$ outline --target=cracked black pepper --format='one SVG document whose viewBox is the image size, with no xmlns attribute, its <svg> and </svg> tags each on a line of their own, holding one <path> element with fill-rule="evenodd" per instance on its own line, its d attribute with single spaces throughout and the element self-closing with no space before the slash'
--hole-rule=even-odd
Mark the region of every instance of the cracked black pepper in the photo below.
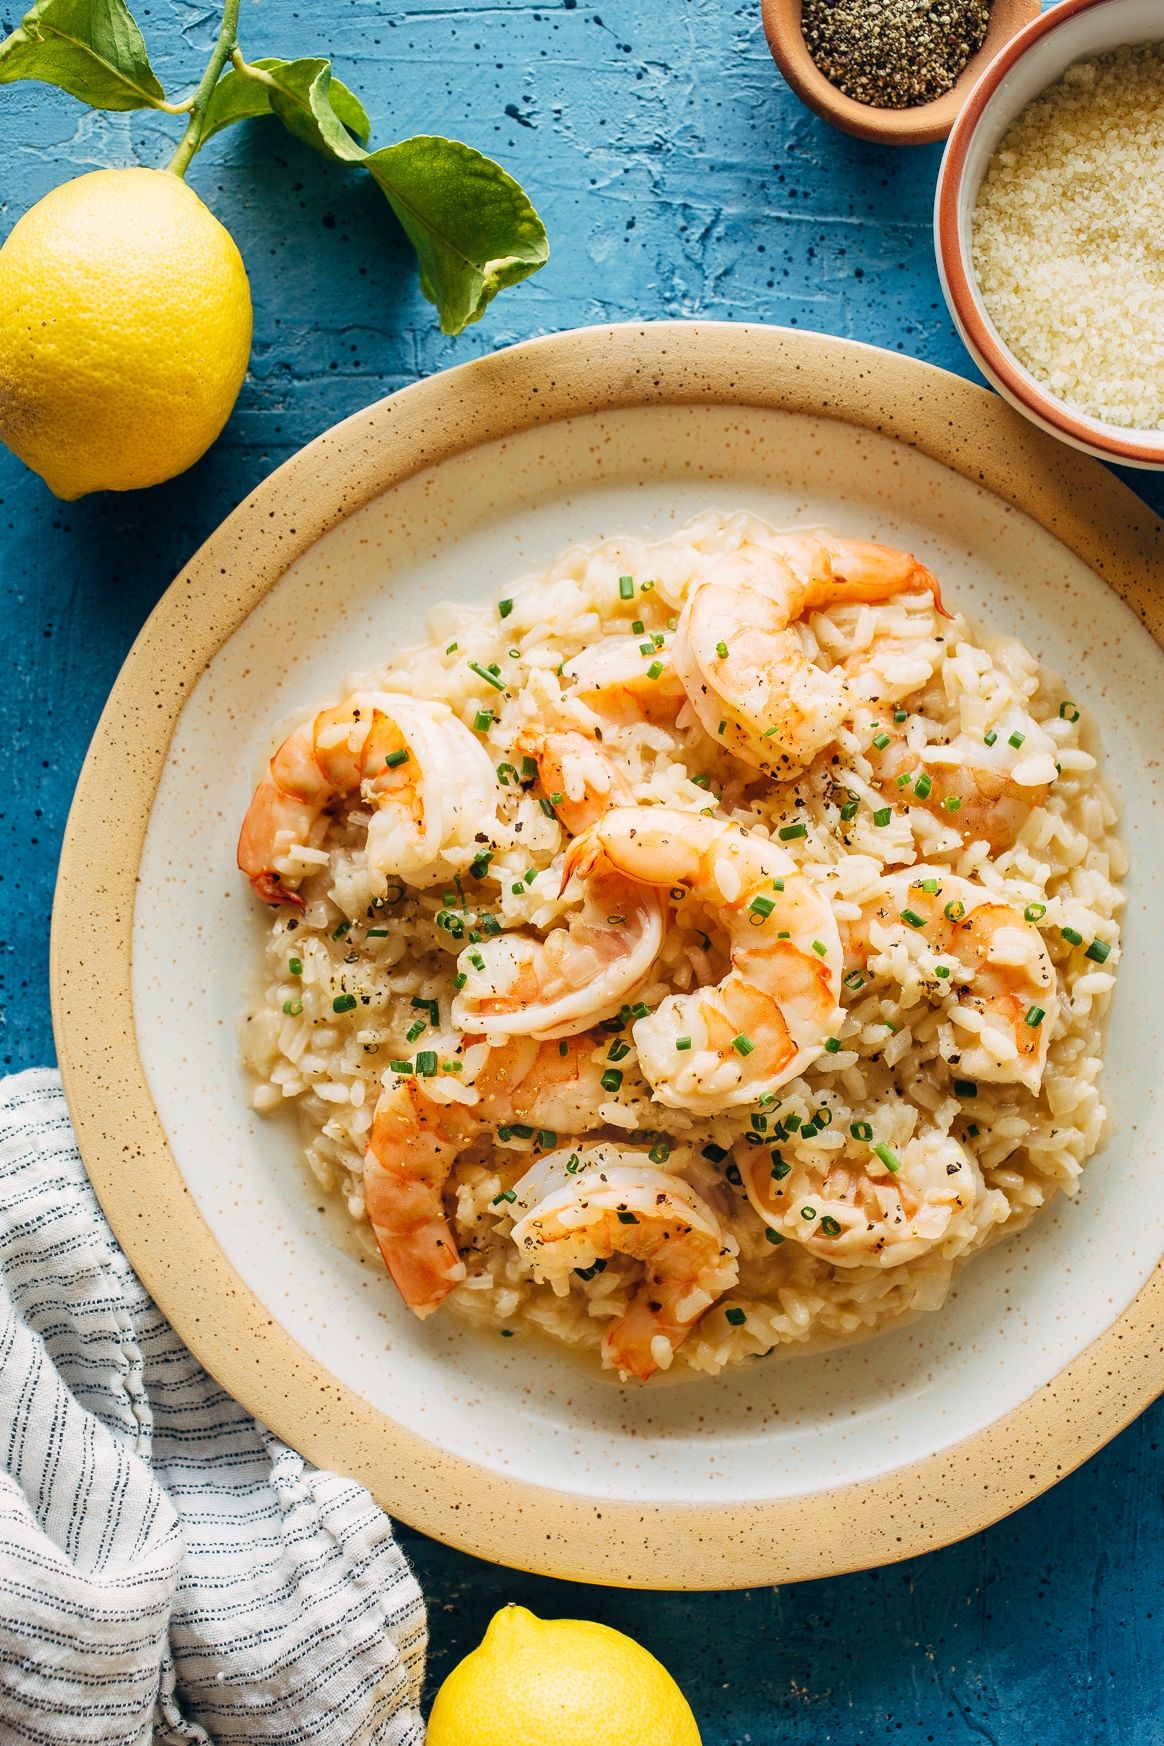
<svg viewBox="0 0 1164 1746">
<path fill-rule="evenodd" d="M 946 94 L 985 39 L 989 18 L 989 0 L 803 0 L 802 31 L 811 57 L 828 80 L 848 97 L 873 107 L 901 109 L 922 105 Z"/>
</svg>

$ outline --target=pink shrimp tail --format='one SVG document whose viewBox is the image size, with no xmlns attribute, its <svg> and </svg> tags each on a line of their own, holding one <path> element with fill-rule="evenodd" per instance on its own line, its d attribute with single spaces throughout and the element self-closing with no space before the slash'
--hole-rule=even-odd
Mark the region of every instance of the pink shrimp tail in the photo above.
<svg viewBox="0 0 1164 1746">
<path fill-rule="evenodd" d="M 305 906 L 303 900 L 298 893 L 282 886 L 279 874 L 269 871 L 264 871 L 251 876 L 251 883 L 256 893 L 265 903 L 275 906 L 287 905 L 303 910 Z"/>
<path fill-rule="evenodd" d="M 593 828 L 572 839 L 568 847 L 564 862 L 559 897 L 563 894 L 575 872 L 585 879 L 592 871 L 603 853 Z"/>
</svg>

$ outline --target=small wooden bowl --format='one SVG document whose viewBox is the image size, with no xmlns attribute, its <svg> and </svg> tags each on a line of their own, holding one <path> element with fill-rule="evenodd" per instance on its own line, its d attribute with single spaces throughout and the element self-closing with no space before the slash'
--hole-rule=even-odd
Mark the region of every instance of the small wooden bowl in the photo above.
<svg viewBox="0 0 1164 1746">
<path fill-rule="evenodd" d="M 1040 13 L 1039 0 L 993 0 L 986 37 L 980 50 L 969 60 L 951 91 L 926 104 L 906 109 L 879 108 L 848 98 L 823 75 L 810 55 L 802 31 L 802 0 L 762 0 L 763 23 L 770 50 L 785 80 L 806 105 L 827 122 L 848 134 L 883 145 L 927 144 L 947 137 L 979 76 L 1012 37 Z"/>
</svg>

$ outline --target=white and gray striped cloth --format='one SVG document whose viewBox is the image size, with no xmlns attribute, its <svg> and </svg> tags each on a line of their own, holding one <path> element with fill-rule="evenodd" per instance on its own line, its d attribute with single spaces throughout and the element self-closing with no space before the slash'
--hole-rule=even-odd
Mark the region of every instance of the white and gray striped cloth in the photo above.
<svg viewBox="0 0 1164 1746">
<path fill-rule="evenodd" d="M 423 1599 L 386 1518 L 359 1484 L 312 1468 L 257 1423 L 201 1369 L 148 1297 L 114 1239 L 84 1173 L 56 1073 L 33 1069 L 0 1082 L 0 1740 L 63 1746 L 216 1743 L 252 1746 L 422 1746 L 419 1696 L 427 1640 Z"/>
</svg>

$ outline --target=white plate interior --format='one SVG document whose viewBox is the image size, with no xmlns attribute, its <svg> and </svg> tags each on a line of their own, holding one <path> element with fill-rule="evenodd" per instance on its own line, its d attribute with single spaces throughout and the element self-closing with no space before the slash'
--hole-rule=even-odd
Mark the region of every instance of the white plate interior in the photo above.
<svg viewBox="0 0 1164 1746">
<path fill-rule="evenodd" d="M 974 1434 L 1035 1393 L 1125 1309 L 1164 1250 L 1164 1183 L 1158 1138 L 1162 1005 L 1156 941 L 1164 905 L 1164 829 L 1158 789 L 1161 653 L 1135 618 L 1098 578 L 1035 522 L 914 450 L 845 424 L 760 409 L 670 407 L 579 417 L 471 452 L 392 489 L 327 534 L 291 568 L 202 675 L 179 720 L 149 825 L 135 917 L 133 991 L 139 1048 L 155 1104 L 188 1187 L 230 1262 L 278 1322 L 315 1360 L 386 1415 L 448 1451 L 521 1479 L 588 1495 L 688 1502 L 798 1496 L 883 1474 Z M 969 1264 L 943 1311 L 858 1346 L 786 1361 L 776 1356 L 721 1376 L 623 1387 L 539 1339 L 475 1335 L 448 1313 L 418 1323 L 327 1214 L 298 1157 L 294 1124 L 251 1113 L 235 1040 L 243 971 L 265 924 L 234 863 L 237 830 L 275 725 L 334 696 L 341 680 L 423 633 L 426 612 L 441 599 L 486 600 L 572 543 L 623 532 L 659 538 L 707 507 L 753 510 L 778 525 L 816 524 L 913 548 L 981 629 L 1019 635 L 1098 719 L 1131 859 L 1126 947 L 1108 1039 L 1106 1093 L 1115 1129 L 1072 1203 L 1060 1197 L 1028 1230 Z"/>
<path fill-rule="evenodd" d="M 1065 18 L 1022 55 L 1000 81 L 983 112 L 967 150 L 958 197 L 958 238 L 967 282 L 978 315 L 1030 389 L 1053 406 L 1059 404 L 1014 355 L 989 316 L 972 264 L 972 215 L 992 155 L 1025 105 L 1058 80 L 1073 63 L 1108 52 L 1121 45 L 1160 41 L 1164 36 L 1164 10 L 1158 0 L 1108 0 L 1071 18 Z M 1070 407 L 1071 416 L 1097 436 L 1132 442 L 1159 452 L 1160 463 L 1164 463 L 1164 432 L 1119 427 Z M 1064 436 L 1053 423 L 1033 413 L 1030 406 L 1019 402 L 971 346 L 979 365 L 1007 400 L 1053 436 Z M 1088 451 L 1106 458 L 1106 450 L 1095 448 Z M 941 263 L 941 244 L 938 236 L 938 259 Z"/>
</svg>

